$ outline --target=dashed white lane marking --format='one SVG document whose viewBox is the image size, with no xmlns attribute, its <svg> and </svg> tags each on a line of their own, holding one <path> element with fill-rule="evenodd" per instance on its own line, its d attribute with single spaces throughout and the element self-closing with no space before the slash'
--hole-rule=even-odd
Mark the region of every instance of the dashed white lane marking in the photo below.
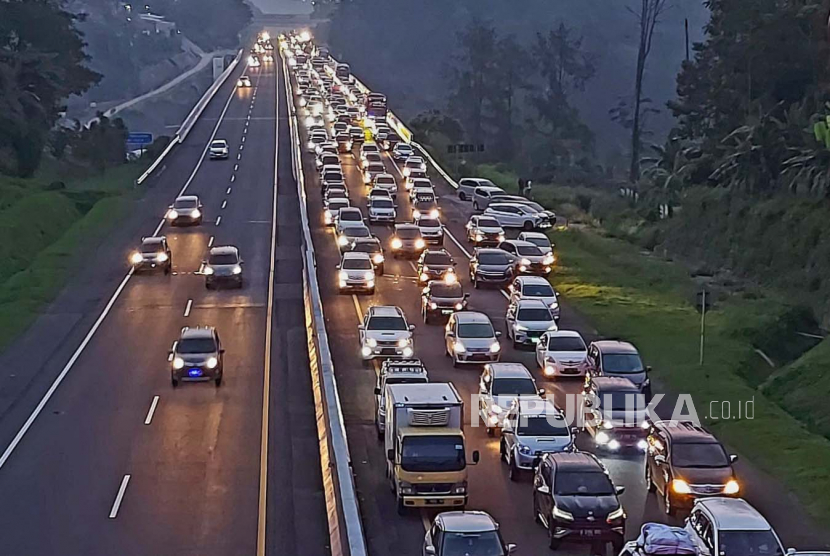
<svg viewBox="0 0 830 556">
<path fill-rule="evenodd" d="M 190 298 L 187 302 L 186 307 L 184 313 L 184 317 L 188 317 L 190 314 L 193 302 L 194 301 Z"/>
<path fill-rule="evenodd" d="M 156 396 L 154 396 L 144 422 L 145 425 L 150 425 L 157 407 L 160 398 L 157 394 Z"/>
<path fill-rule="evenodd" d="M 237 156 L 237 160 L 240 160 L 241 158 L 241 154 L 240 152 Z"/>
<path fill-rule="evenodd" d="M 241 152 L 244 148 L 244 145 L 240 145 L 239 149 Z"/>
<path fill-rule="evenodd" d="M 232 190 L 231 186 L 230 188 L 229 186 L 226 191 L 226 194 L 230 194 Z"/>
<path fill-rule="evenodd" d="M 227 205 L 227 200 L 224 200 L 221 206 L 221 209 L 225 209 Z"/>
<path fill-rule="evenodd" d="M 232 184 L 235 180 L 235 175 L 232 175 L 230 180 Z"/>
<path fill-rule="evenodd" d="M 241 141 L 242 139 L 243 144 L 246 140 L 246 137 L 247 136 L 243 135 Z"/>
<path fill-rule="evenodd" d="M 234 172 L 238 171 L 239 167 L 239 164 L 235 164 L 234 171 Z"/>
<path fill-rule="evenodd" d="M 123 477 L 117 495 L 114 501 L 113 505 L 109 514 L 109 518 L 112 519 L 116 518 L 125 494 L 128 485 L 131 477 L 131 475 L 127 474 Z"/>
<path fill-rule="evenodd" d="M 216 226 L 219 226 L 221 221 L 221 216 L 218 216 L 215 223 Z"/>
<path fill-rule="evenodd" d="M 214 236 L 211 236 L 209 240 L 208 245 L 209 249 L 213 245 L 215 238 Z"/>
</svg>

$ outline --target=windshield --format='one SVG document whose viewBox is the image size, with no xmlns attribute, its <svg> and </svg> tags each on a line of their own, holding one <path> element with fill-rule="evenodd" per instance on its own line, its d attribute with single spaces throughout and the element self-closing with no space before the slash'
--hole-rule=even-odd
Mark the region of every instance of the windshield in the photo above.
<svg viewBox="0 0 830 556">
<path fill-rule="evenodd" d="M 394 178 L 391 178 L 386 177 L 382 178 L 377 178 L 376 180 L 376 184 L 378 185 L 391 186 L 395 186 L 396 184 Z"/>
<path fill-rule="evenodd" d="M 372 253 L 381 252 L 381 248 L 377 243 L 373 242 L 361 242 L 354 245 L 353 251 L 357 252 Z"/>
<path fill-rule="evenodd" d="M 533 416 L 525 419 L 520 425 L 518 432 L 518 436 L 548 436 L 569 437 L 570 433 L 566 420 L 558 419 L 551 416 Z"/>
<path fill-rule="evenodd" d="M 409 153 L 413 152 L 413 149 L 408 145 L 404 143 L 405 144 L 399 144 L 397 147 L 397 151 L 401 153 Z"/>
<path fill-rule="evenodd" d="M 549 321 L 553 320 L 548 309 L 544 308 L 531 308 L 529 309 L 522 309 L 518 311 L 517 320 L 522 321 Z"/>
<path fill-rule="evenodd" d="M 452 436 L 439 436 L 423 437 L 413 436 L 404 438 L 401 449 L 401 467 L 407 472 L 421 472 L 440 471 L 447 472 L 463 470 L 466 465 L 463 441 L 462 437 Z"/>
<path fill-rule="evenodd" d="M 543 254 L 539 248 L 535 246 L 517 246 L 517 254 L 524 256 L 542 256 Z"/>
<path fill-rule="evenodd" d="M 236 255 L 230 254 L 215 254 L 210 256 L 208 261 L 210 265 L 229 265 L 236 264 L 238 261 Z"/>
<path fill-rule="evenodd" d="M 436 228 L 440 227 L 440 221 L 433 219 L 420 219 L 418 222 L 419 227 L 432 228 Z"/>
<path fill-rule="evenodd" d="M 563 472 L 556 474 L 554 488 L 554 493 L 558 495 L 569 496 L 606 496 L 614 494 L 614 489 L 611 482 L 605 473 L 599 472 Z"/>
<path fill-rule="evenodd" d="M 448 266 L 452 264 L 452 260 L 450 256 L 446 253 L 442 253 L 428 252 L 424 257 L 424 264 L 429 265 L 439 265 Z"/>
<path fill-rule="evenodd" d="M 441 549 L 440 554 L 451 556 L 504 556 L 504 550 L 501 541 L 496 531 L 485 531 L 487 532 L 463 533 L 457 533 L 449 532 L 444 534 L 443 546 Z"/>
<path fill-rule="evenodd" d="M 547 350 L 555 352 L 563 352 L 586 351 L 588 350 L 583 340 L 579 337 L 550 337 Z"/>
<path fill-rule="evenodd" d="M 458 337 L 463 338 L 493 338 L 495 335 L 491 324 L 487 323 L 468 323 L 466 324 L 459 324 L 458 329 Z"/>
<path fill-rule="evenodd" d="M 375 198 L 372 202 L 372 206 L 376 208 L 394 208 L 394 204 L 391 200 L 383 198 Z"/>
<path fill-rule="evenodd" d="M 783 555 L 780 544 L 774 535 L 771 530 L 761 531 L 754 530 L 752 531 L 719 531 L 718 536 L 720 553 L 726 556 L 778 556 Z"/>
<path fill-rule="evenodd" d="M 494 219 L 490 218 L 482 218 L 478 220 L 478 226 L 485 228 L 499 228 L 500 226 L 498 222 Z"/>
<path fill-rule="evenodd" d="M 645 408 L 645 400 L 643 395 L 632 391 L 622 391 L 612 392 L 602 391 L 599 396 L 599 403 L 602 408 L 609 410 L 615 410 L 619 411 L 628 410 L 640 410 Z"/>
<path fill-rule="evenodd" d="M 443 298 L 460 298 L 463 294 L 462 286 L 458 283 L 451 284 L 441 283 L 434 283 L 430 288 L 431 295 L 434 297 Z"/>
<path fill-rule="evenodd" d="M 197 200 L 193 199 L 177 199 L 174 203 L 174 208 L 179 209 L 191 209 L 196 208 L 198 204 Z"/>
<path fill-rule="evenodd" d="M 368 330 L 400 331 L 404 331 L 408 330 L 406 323 L 403 318 L 397 317 L 376 316 L 371 318 L 368 325 Z"/>
<path fill-rule="evenodd" d="M 673 443 L 671 457 L 673 465 L 680 467 L 709 468 L 720 468 L 729 466 L 730 462 L 729 458 L 722 446 L 717 443 Z"/>
<path fill-rule="evenodd" d="M 510 261 L 506 254 L 496 253 L 479 253 L 478 260 L 479 264 L 486 265 L 506 265 L 510 264 Z"/>
<path fill-rule="evenodd" d="M 212 338 L 192 338 L 188 339 L 180 340 L 177 345 L 176 351 L 180 354 L 196 354 L 211 353 L 216 351 L 216 346 Z"/>
<path fill-rule="evenodd" d="M 344 180 L 343 175 L 338 172 L 330 172 L 323 175 L 323 180 L 329 182 L 343 182 Z"/>
<path fill-rule="evenodd" d="M 343 260 L 342 268 L 346 270 L 371 270 L 373 267 L 371 262 L 369 259 L 357 258 L 349 258 Z"/>
<path fill-rule="evenodd" d="M 642 372 L 644 369 L 642 362 L 638 354 L 605 354 L 603 357 L 603 371 L 607 374 L 632 374 Z"/>
<path fill-rule="evenodd" d="M 536 395 L 537 391 L 536 386 L 532 379 L 526 378 L 502 378 L 493 380 L 492 393 L 494 396 L 517 395 Z"/>
<path fill-rule="evenodd" d="M 522 292 L 524 296 L 535 297 L 554 297 L 555 295 L 553 288 L 547 284 L 528 284 L 523 287 Z"/>
<path fill-rule="evenodd" d="M 415 239 L 420 237 L 420 230 L 416 228 L 399 228 L 396 233 L 399 238 L 406 239 Z"/>
<path fill-rule="evenodd" d="M 547 238 L 543 237 L 532 237 L 525 240 L 539 247 L 544 248 L 551 248 L 551 243 Z"/>
</svg>

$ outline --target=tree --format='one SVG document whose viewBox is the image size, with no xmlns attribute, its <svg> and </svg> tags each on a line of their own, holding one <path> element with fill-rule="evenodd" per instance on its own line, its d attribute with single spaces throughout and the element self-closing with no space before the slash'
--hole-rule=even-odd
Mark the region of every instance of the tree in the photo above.
<svg viewBox="0 0 830 556">
<path fill-rule="evenodd" d="M 474 18 L 458 37 L 459 52 L 455 58 L 455 66 L 451 69 L 450 106 L 460 117 L 469 137 L 475 141 L 481 141 L 483 136 L 486 104 L 496 83 L 494 61 L 496 57 L 497 41 L 496 31 L 490 24 Z"/>
<path fill-rule="evenodd" d="M 77 159 L 90 163 L 97 171 L 101 172 L 109 167 L 124 164 L 126 157 L 126 142 L 128 133 L 123 121 L 119 118 L 111 120 L 99 112 L 97 116 L 97 121 L 93 123 L 87 128 L 80 126 L 73 144 L 73 154 Z"/>
<path fill-rule="evenodd" d="M 516 127 L 517 99 L 518 95 L 529 88 L 530 83 L 528 77 L 531 72 L 532 66 L 529 54 L 516 39 L 514 35 L 509 35 L 498 40 L 496 51 L 496 57 L 494 61 L 495 86 L 491 91 L 490 98 L 492 106 L 494 126 L 496 130 L 496 137 L 499 141 L 498 150 L 503 159 L 510 160 L 514 158 L 516 147 L 515 133 Z"/>
<path fill-rule="evenodd" d="M 640 178 L 640 160 L 642 125 L 642 109 L 644 101 L 643 94 L 643 83 L 646 65 L 652 46 L 654 31 L 667 4 L 667 0 L 641 0 L 640 10 L 637 14 L 639 25 L 639 32 L 638 55 L 636 68 L 632 120 L 630 179 L 633 184 Z"/>
</svg>

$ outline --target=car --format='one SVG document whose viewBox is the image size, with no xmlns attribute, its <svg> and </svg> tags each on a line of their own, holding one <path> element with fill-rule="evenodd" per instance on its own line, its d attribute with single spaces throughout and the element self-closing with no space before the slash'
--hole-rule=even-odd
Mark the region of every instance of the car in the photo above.
<svg viewBox="0 0 830 556">
<path fill-rule="evenodd" d="M 554 405 L 554 403 L 541 397 L 521 396 L 513 401 L 502 420 L 500 448 L 500 457 L 508 466 L 509 478 L 512 482 L 518 480 L 522 474 L 532 472 L 538 464 L 543 454 L 575 451 L 575 432 L 569 425 L 564 413 Z"/>
<path fill-rule="evenodd" d="M 243 287 L 243 267 L 244 263 L 239 254 L 237 247 L 233 246 L 214 246 L 209 251 L 207 260 L 202 262 L 201 272 L 205 277 L 205 285 L 207 289 L 212 289 L 222 284 L 231 284 L 240 289 Z"/>
<path fill-rule="evenodd" d="M 582 377 L 585 373 L 584 362 L 587 356 L 587 347 L 579 332 L 572 330 L 556 330 L 547 332 L 541 336 L 536 346 L 536 360 L 544 376 L 548 378 Z"/>
<path fill-rule="evenodd" d="M 438 205 L 437 198 L 433 189 L 423 188 L 413 188 L 412 212 L 413 219 L 417 220 L 423 217 L 429 218 L 434 220 L 439 218 L 441 214 L 440 206 Z M 443 234 L 441 234 L 440 238 L 443 243 Z"/>
<path fill-rule="evenodd" d="M 376 385 L 374 390 L 375 400 L 375 422 L 378 438 L 382 439 L 385 432 L 386 395 L 386 386 L 393 384 L 422 384 L 428 382 L 428 371 L 422 362 L 418 359 L 408 359 L 400 360 L 388 359 L 383 361 L 376 379 Z"/>
<path fill-rule="evenodd" d="M 553 255 L 553 246 L 546 234 L 539 232 L 529 232 L 525 231 L 520 233 L 516 240 L 529 242 L 535 245 L 544 253 Z"/>
<path fill-rule="evenodd" d="M 495 429 L 500 428 L 505 415 L 512 405 L 514 400 L 526 397 L 536 398 L 544 395 L 545 391 L 538 388 L 530 371 L 521 363 L 498 362 L 486 364 L 480 376 L 478 398 L 480 420 L 484 423 L 488 435 L 492 435 Z"/>
<path fill-rule="evenodd" d="M 335 223 L 339 214 L 340 209 L 350 207 L 350 202 L 348 198 L 330 198 L 327 203 L 323 214 L 325 226 L 333 226 Z"/>
<path fill-rule="evenodd" d="M 652 396 L 651 385 L 649 376 L 652 370 L 650 366 L 644 366 L 639 353 L 633 345 L 627 342 L 615 340 L 597 340 L 590 344 L 585 362 L 586 370 L 586 381 L 596 376 L 616 376 L 630 379 L 646 396 L 649 401 Z"/>
<path fill-rule="evenodd" d="M 328 137 L 325 131 L 314 131 L 309 137 L 309 139 L 306 145 L 306 149 L 308 152 L 315 153 L 318 145 L 322 144 L 328 140 Z"/>
<path fill-rule="evenodd" d="M 450 282 L 443 280 L 430 280 L 421 292 L 421 311 L 424 324 L 428 324 L 431 316 L 447 316 L 458 311 L 466 310 L 469 294 L 463 292 L 463 288 L 457 280 Z"/>
<path fill-rule="evenodd" d="M 174 202 L 169 208 L 166 214 L 167 221 L 173 226 L 198 225 L 202 223 L 203 216 L 202 211 L 202 204 L 198 196 L 194 195 L 183 195 L 176 198 Z"/>
<path fill-rule="evenodd" d="M 359 327 L 359 340 L 361 348 L 361 357 L 365 361 L 377 358 L 391 358 L 408 359 L 412 358 L 414 351 L 413 339 L 414 325 L 409 325 L 402 310 L 395 306 L 378 306 L 369 307 L 364 316 L 362 323 Z"/>
<path fill-rule="evenodd" d="M 540 276 L 533 276 L 523 275 L 516 278 L 510 285 L 508 289 L 510 293 L 510 303 L 522 299 L 537 299 L 543 301 L 548 307 L 553 315 L 554 319 L 558 322 L 560 317 L 560 309 L 558 295 L 548 280 Z"/>
<path fill-rule="evenodd" d="M 352 125 L 349 129 L 348 133 L 353 143 L 363 143 L 365 140 L 365 135 L 364 131 L 361 127 Z"/>
<path fill-rule="evenodd" d="M 433 245 L 442 246 L 444 242 L 444 228 L 439 219 L 428 216 L 422 216 L 415 219 L 415 225 L 417 225 L 421 231 L 422 236 L 425 242 L 429 245 Z"/>
<path fill-rule="evenodd" d="M 375 237 L 370 237 L 368 238 L 358 238 L 352 243 L 352 252 L 361 252 L 369 254 L 372 260 L 376 275 L 384 275 L 384 256 L 381 244 L 379 239 Z"/>
<path fill-rule="evenodd" d="M 158 269 L 162 270 L 165 275 L 169 275 L 172 269 L 172 254 L 165 235 L 142 238 L 139 248 L 131 254 L 130 259 L 134 274 L 146 271 Z"/>
<path fill-rule="evenodd" d="M 414 154 L 414 150 L 411 145 L 407 143 L 399 142 L 392 150 L 391 155 L 394 161 L 400 162 L 405 161 Z"/>
<path fill-rule="evenodd" d="M 505 240 L 499 244 L 499 248 L 509 253 L 517 258 L 518 262 L 518 269 L 519 273 L 546 276 L 552 272 L 553 254 L 545 254 L 542 250 L 532 243 L 526 241 L 514 240 Z"/>
<path fill-rule="evenodd" d="M 501 242 L 505 240 L 505 234 L 504 230 L 494 218 L 478 215 L 472 215 L 465 226 L 466 233 L 468 241 L 475 247 L 497 247 Z"/>
<path fill-rule="evenodd" d="M 338 132 L 335 138 L 338 148 L 338 153 L 346 153 L 351 152 L 353 144 L 351 137 L 348 132 Z"/>
<path fill-rule="evenodd" d="M 557 218 L 555 213 L 545 208 L 537 202 L 530 200 L 525 197 L 516 195 L 508 195 L 496 195 L 491 198 L 491 203 L 506 203 L 522 205 L 542 215 L 538 229 L 547 229 L 552 228 Z"/>
<path fill-rule="evenodd" d="M 360 208 L 356 207 L 347 207 L 340 210 L 335 226 L 336 233 L 339 234 L 348 226 L 363 225 L 364 219 Z"/>
<path fill-rule="evenodd" d="M 227 159 L 229 156 L 229 147 L 227 141 L 223 139 L 219 139 L 211 141 L 209 148 L 209 159 Z"/>
<path fill-rule="evenodd" d="M 483 313 L 471 311 L 460 311 L 451 315 L 445 329 L 445 350 L 448 356 L 452 358 L 453 366 L 470 363 L 477 364 L 500 361 L 501 347 L 498 340 L 501 334 L 495 330 L 489 318 Z"/>
<path fill-rule="evenodd" d="M 240 88 L 250 88 L 252 85 L 250 78 L 246 75 L 241 75 L 237 82 L 237 87 Z"/>
<path fill-rule="evenodd" d="M 375 152 L 368 152 L 363 155 L 361 159 L 361 168 L 368 168 L 370 163 L 376 163 L 383 164 L 382 158 L 380 154 Z"/>
<path fill-rule="evenodd" d="M 370 185 L 376 176 L 386 173 L 385 167 L 382 162 L 369 162 L 363 171 L 363 181 L 365 185 Z"/>
<path fill-rule="evenodd" d="M 489 514 L 479 511 L 453 511 L 439 513 L 426 533 L 421 556 L 460 556 L 469 555 L 504 556 L 515 552 L 517 546 L 513 544 L 505 544 L 500 534 L 498 524 Z"/>
<path fill-rule="evenodd" d="M 319 170 L 326 166 L 339 166 L 340 164 L 339 158 L 337 154 L 333 154 L 329 152 L 325 152 L 317 157 L 315 163 L 318 170 Z"/>
<path fill-rule="evenodd" d="M 214 381 L 217 388 L 221 385 L 223 377 L 224 351 L 219 336 L 214 327 L 208 326 L 197 326 L 195 327 L 184 327 L 181 331 L 179 338 L 173 345 L 168 357 L 171 367 L 171 382 L 173 387 L 177 387 L 181 381 Z"/>
<path fill-rule="evenodd" d="M 417 263 L 416 272 L 419 285 L 423 285 L 432 280 L 443 280 L 450 284 L 458 281 L 455 272 L 456 263 L 450 255 L 445 249 L 427 249 L 421 255 Z"/>
<path fill-rule="evenodd" d="M 478 186 L 473 191 L 472 198 L 474 211 L 484 211 L 489 205 L 491 196 L 499 194 L 504 194 L 504 190 L 496 186 Z"/>
<path fill-rule="evenodd" d="M 624 544 L 626 514 L 618 496 L 624 492 L 624 487 L 614 485 L 606 469 L 595 455 L 580 451 L 543 454 L 534 474 L 533 485 L 533 513 L 535 518 L 548 532 L 548 544 L 551 549 L 556 550 L 564 540 L 592 544 L 594 553 L 605 553 L 604 545 L 611 542 L 613 554 L 619 554 Z"/>
<path fill-rule="evenodd" d="M 367 201 L 371 202 L 371 200 L 376 198 L 380 198 L 392 201 L 392 198 L 388 190 L 380 188 L 372 187 L 369 192 L 367 196 Z"/>
<path fill-rule="evenodd" d="M 476 290 L 483 284 L 507 285 L 513 279 L 517 265 L 516 258 L 505 251 L 495 248 L 480 248 L 475 250 L 469 264 L 470 278 Z"/>
<path fill-rule="evenodd" d="M 248 65 L 253 68 L 257 68 L 261 66 L 261 62 L 258 56 L 253 56 L 253 55 L 249 57 L 248 61 Z"/>
<path fill-rule="evenodd" d="M 360 238 L 366 238 L 373 237 L 369 229 L 363 223 L 343 227 L 341 232 L 338 235 L 338 246 L 341 254 L 352 249 L 356 240 Z"/>
<path fill-rule="evenodd" d="M 370 197 L 368 204 L 368 218 L 370 223 L 379 223 L 394 224 L 396 217 L 396 211 L 394 203 L 388 195 L 384 197 L 379 196 Z"/>
<path fill-rule="evenodd" d="M 400 137 L 395 131 L 390 130 L 384 138 L 377 138 L 382 148 L 386 151 L 390 151 L 394 149 L 401 141 Z"/>
<path fill-rule="evenodd" d="M 616 377 L 597 377 L 584 385 L 583 402 L 586 412 L 583 428 L 593 441 L 596 449 L 614 452 L 627 448 L 634 448 L 645 452 L 647 445 L 645 439 L 647 432 L 651 425 L 648 416 L 645 398 L 634 384 L 628 379 Z"/>
<path fill-rule="evenodd" d="M 335 122 L 332 127 L 333 131 L 333 134 L 337 137 L 342 134 L 345 134 L 346 138 L 348 138 L 348 125 L 343 122 Z"/>
<path fill-rule="evenodd" d="M 329 154 L 338 155 L 338 146 L 336 142 L 332 140 L 327 139 L 325 142 L 321 143 L 316 146 L 315 151 L 316 156 L 320 157 L 324 154 Z M 339 165 L 339 157 L 338 162 L 334 164 Z"/>
<path fill-rule="evenodd" d="M 546 218 L 543 214 L 539 213 L 524 205 L 513 203 L 490 203 L 482 214 L 492 217 L 504 228 L 518 228 L 528 232 L 541 227 Z"/>
<path fill-rule="evenodd" d="M 461 201 L 471 201 L 473 198 L 475 189 L 478 187 L 488 187 L 500 189 L 494 183 L 487 179 L 481 178 L 461 178 L 458 183 L 457 195 Z"/>
<path fill-rule="evenodd" d="M 390 241 L 390 245 L 394 258 L 399 258 L 403 255 L 412 258 L 420 255 L 426 246 L 425 240 L 423 238 L 419 227 L 413 224 L 395 224 L 394 233 Z"/>
<path fill-rule="evenodd" d="M 305 117 L 303 121 L 305 126 L 308 131 L 316 130 L 325 132 L 325 123 L 321 115 L 310 114 Z"/>
<path fill-rule="evenodd" d="M 377 155 L 377 161 L 383 161 L 380 157 L 380 150 L 378 146 L 375 142 L 365 142 L 360 149 L 359 157 L 361 161 L 366 160 L 369 154 L 373 154 Z"/>
<path fill-rule="evenodd" d="M 435 190 L 432 184 L 428 177 L 427 172 L 417 170 L 410 172 L 409 176 L 405 176 L 404 185 L 405 190 L 410 192 L 410 199 L 413 195 L 412 190 L 419 187 Z"/>
<path fill-rule="evenodd" d="M 548 307 L 543 301 L 536 299 L 521 299 L 513 302 L 508 306 L 505 319 L 507 327 L 508 338 L 513 342 L 513 347 L 517 348 L 521 346 L 535 346 L 544 333 L 558 328 L 553 316 Z"/>
<path fill-rule="evenodd" d="M 733 466 L 738 456 L 729 454 L 713 434 L 695 423 L 680 421 L 655 421 L 652 425 L 646 441 L 645 479 L 649 492 L 656 492 L 662 499 L 665 512 L 669 515 L 674 515 L 678 509 L 692 508 L 696 499 L 718 496 L 736 496 L 742 491 Z"/>
<path fill-rule="evenodd" d="M 390 174 L 386 173 L 382 173 L 375 176 L 372 182 L 373 188 L 378 188 L 387 191 L 393 200 L 397 200 L 397 183 L 394 177 Z"/>
<path fill-rule="evenodd" d="M 373 263 L 369 254 L 361 252 L 347 251 L 342 254 L 341 263 L 336 267 L 339 271 L 338 275 L 339 281 L 338 281 L 340 293 L 358 291 L 362 291 L 373 294 L 375 290 L 375 286 L 376 278 Z"/>
<path fill-rule="evenodd" d="M 689 516 L 685 522 L 684 528 L 698 546 L 701 556 L 743 556 L 747 555 L 782 556 L 796 551 L 792 550 L 785 551 L 776 532 L 762 514 L 742 498 L 716 497 L 696 500 Z"/>
<path fill-rule="evenodd" d="M 348 193 L 345 186 L 345 183 L 339 182 L 328 185 L 325 191 L 323 199 L 324 206 L 328 206 L 336 199 L 349 200 Z"/>
<path fill-rule="evenodd" d="M 403 167 L 403 175 L 408 177 L 411 172 L 415 171 L 426 172 L 427 169 L 425 161 L 419 156 L 412 155 L 404 162 Z"/>
</svg>

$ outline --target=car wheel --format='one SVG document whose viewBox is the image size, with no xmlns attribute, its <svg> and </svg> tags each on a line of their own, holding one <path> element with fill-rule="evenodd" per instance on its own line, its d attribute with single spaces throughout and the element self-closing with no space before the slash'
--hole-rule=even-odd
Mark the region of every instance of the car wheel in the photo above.
<svg viewBox="0 0 830 556">
<path fill-rule="evenodd" d="M 506 447 L 504 439 L 503 438 L 500 442 L 499 452 L 500 454 L 500 458 L 506 462 L 508 462 L 507 455 Z"/>
<path fill-rule="evenodd" d="M 537 501 L 535 495 L 533 495 L 533 509 L 534 519 L 537 524 L 543 524 L 541 519 Z"/>
<path fill-rule="evenodd" d="M 492 437 L 494 432 L 493 428 L 487 426 L 486 431 L 487 436 L 488 436 Z"/>
<path fill-rule="evenodd" d="M 511 457 L 509 465 L 509 477 L 508 477 L 510 481 L 515 482 L 519 481 L 520 477 L 520 472 L 521 472 L 516 463 L 516 457 Z"/>
<path fill-rule="evenodd" d="M 664 510 L 667 516 L 673 516 L 677 513 L 672 503 L 672 499 L 669 485 L 668 482 L 664 490 Z"/>
<path fill-rule="evenodd" d="M 220 376 L 215 379 L 215 385 L 218 389 L 221 386 L 222 382 L 222 377 Z"/>
<path fill-rule="evenodd" d="M 165 267 L 164 272 L 165 275 L 170 275 L 171 271 L 171 267 L 168 265 L 169 266 Z"/>
<path fill-rule="evenodd" d="M 648 460 L 646 458 L 645 473 L 645 480 L 648 492 L 652 493 L 656 491 L 655 485 L 652 479 L 652 475 L 650 467 L 648 464 Z"/>
<path fill-rule="evenodd" d="M 526 231 L 532 231 L 534 227 L 532 222 L 528 221 L 526 221 L 523 226 L 523 229 Z"/>
<path fill-rule="evenodd" d="M 561 540 L 554 537 L 554 532 L 555 530 L 553 516 L 551 515 L 548 519 L 548 525 L 549 547 L 552 551 L 558 549 L 561 543 Z"/>
<path fill-rule="evenodd" d="M 379 275 L 383 275 L 384 273 L 384 265 L 382 264 L 378 266 L 378 273 Z"/>
<path fill-rule="evenodd" d="M 172 377 L 171 379 L 171 383 L 174 388 L 175 388 L 178 386 L 179 382 L 175 377 Z"/>
<path fill-rule="evenodd" d="M 479 282 L 476 278 L 473 278 L 473 284 L 475 289 L 480 289 Z"/>
</svg>

